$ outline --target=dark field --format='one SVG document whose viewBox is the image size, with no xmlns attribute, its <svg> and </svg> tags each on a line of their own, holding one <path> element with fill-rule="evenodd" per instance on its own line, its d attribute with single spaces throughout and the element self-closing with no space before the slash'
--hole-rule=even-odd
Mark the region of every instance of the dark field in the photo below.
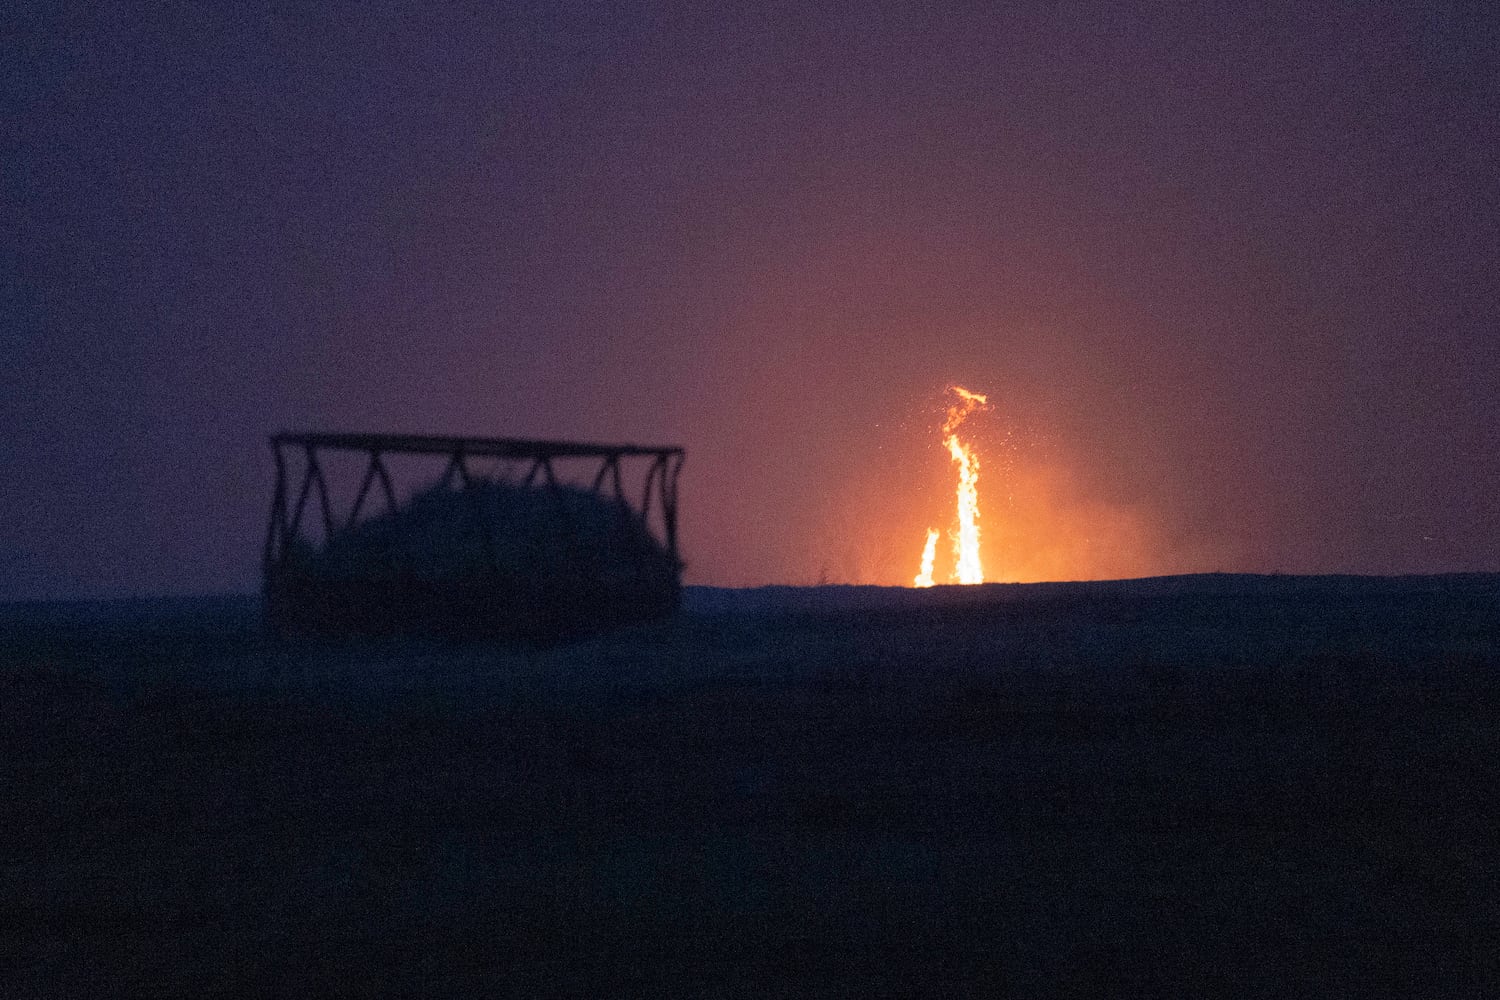
<svg viewBox="0 0 1500 1000">
<path fill-rule="evenodd" d="M 941 996 L 1494 996 L 1500 988 L 1500 575 L 1398 579 L 1197 577 L 1110 584 L 891 591 L 861 588 L 689 591 L 687 611 L 672 622 L 552 648 L 274 639 L 260 629 L 256 601 L 236 598 L 85 605 L 0 605 L 0 993 L 6 996 L 218 995 Z"/>
</svg>

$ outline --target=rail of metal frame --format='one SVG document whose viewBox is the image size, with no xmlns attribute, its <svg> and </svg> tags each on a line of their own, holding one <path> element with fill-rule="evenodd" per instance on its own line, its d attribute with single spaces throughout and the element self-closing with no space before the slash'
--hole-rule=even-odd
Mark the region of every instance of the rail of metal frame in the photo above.
<svg viewBox="0 0 1500 1000">
<path fill-rule="evenodd" d="M 675 560 L 678 556 L 677 525 L 677 480 L 686 454 L 681 448 L 593 444 L 558 441 L 435 436 L 332 433 L 277 433 L 270 438 L 275 461 L 275 483 L 262 563 L 267 577 L 281 565 L 302 530 L 304 517 L 314 493 L 325 541 L 357 523 L 377 482 L 390 511 L 398 505 L 395 485 L 382 457 L 392 454 L 448 457 L 438 482 L 441 486 L 468 485 L 474 478 L 471 461 L 491 458 L 503 465 L 528 469 L 520 481 L 525 488 L 538 483 L 553 492 L 561 488 L 555 463 L 559 460 L 597 461 L 590 487 L 597 493 L 612 498 L 652 527 L 653 510 L 658 515 L 662 539 Z M 363 453 L 366 457 L 365 470 L 347 514 L 339 520 L 319 456 L 330 451 Z M 624 464 L 645 468 L 640 506 L 634 506 L 626 492 Z M 300 476 L 288 473 L 298 464 L 293 456 L 300 458 Z M 294 500 L 290 492 L 294 478 L 297 482 Z"/>
</svg>

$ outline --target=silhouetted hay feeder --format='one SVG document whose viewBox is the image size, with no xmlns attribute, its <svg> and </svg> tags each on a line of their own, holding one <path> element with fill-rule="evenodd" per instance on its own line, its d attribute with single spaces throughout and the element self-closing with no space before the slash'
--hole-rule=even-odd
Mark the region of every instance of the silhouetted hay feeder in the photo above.
<svg viewBox="0 0 1500 1000">
<path fill-rule="evenodd" d="M 264 553 L 264 593 L 268 618 L 276 627 L 338 633 L 558 638 L 669 615 L 680 604 L 681 566 L 677 545 L 677 479 L 685 455 L 680 448 L 430 436 L 283 433 L 271 437 L 277 476 Z M 335 517 L 333 461 L 363 472 L 346 516 Z M 392 460 L 433 466 L 420 486 L 402 499 L 392 473 Z M 634 498 L 626 483 L 642 483 Z M 379 514 L 364 515 L 367 507 L 383 507 Z"/>
</svg>

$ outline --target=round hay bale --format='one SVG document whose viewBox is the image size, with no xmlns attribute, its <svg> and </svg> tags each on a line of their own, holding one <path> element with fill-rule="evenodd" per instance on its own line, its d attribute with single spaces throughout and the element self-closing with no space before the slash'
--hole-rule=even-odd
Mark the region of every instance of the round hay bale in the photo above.
<svg viewBox="0 0 1500 1000">
<path fill-rule="evenodd" d="M 337 533 L 320 552 L 305 544 L 295 548 L 268 581 L 268 600 L 273 621 L 325 631 L 527 637 L 544 638 L 580 634 L 672 613 L 679 602 L 681 565 L 628 506 L 575 486 L 527 487 L 478 479 L 462 489 L 434 487 L 421 492 L 394 511 Z"/>
</svg>

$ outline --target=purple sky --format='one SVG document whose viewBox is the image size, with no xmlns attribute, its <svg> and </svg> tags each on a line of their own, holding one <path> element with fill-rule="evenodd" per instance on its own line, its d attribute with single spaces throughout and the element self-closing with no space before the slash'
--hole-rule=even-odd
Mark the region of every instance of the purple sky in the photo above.
<svg viewBox="0 0 1500 1000">
<path fill-rule="evenodd" d="M 1385 573 L 1500 569 L 1500 24 L 1485 4 L 1122 8 L 1088 19 L 1055 4 L 997 15 L 985 3 L 939 15 L 871 4 L 681 8 L 613 3 L 596 8 L 356 7 L 335 14 L 256 4 L 159 8 L 102 4 L 9 13 L 0 52 L 0 599 L 253 589 L 272 477 L 266 434 L 281 427 L 564 437 L 685 445 L 684 538 L 690 583 L 910 582 L 927 527 L 951 516 L 951 472 L 935 435 L 946 384 L 989 393 L 994 409 L 974 418 L 988 574 L 999 579 L 1118 576 L 1206 570 Z"/>
</svg>

